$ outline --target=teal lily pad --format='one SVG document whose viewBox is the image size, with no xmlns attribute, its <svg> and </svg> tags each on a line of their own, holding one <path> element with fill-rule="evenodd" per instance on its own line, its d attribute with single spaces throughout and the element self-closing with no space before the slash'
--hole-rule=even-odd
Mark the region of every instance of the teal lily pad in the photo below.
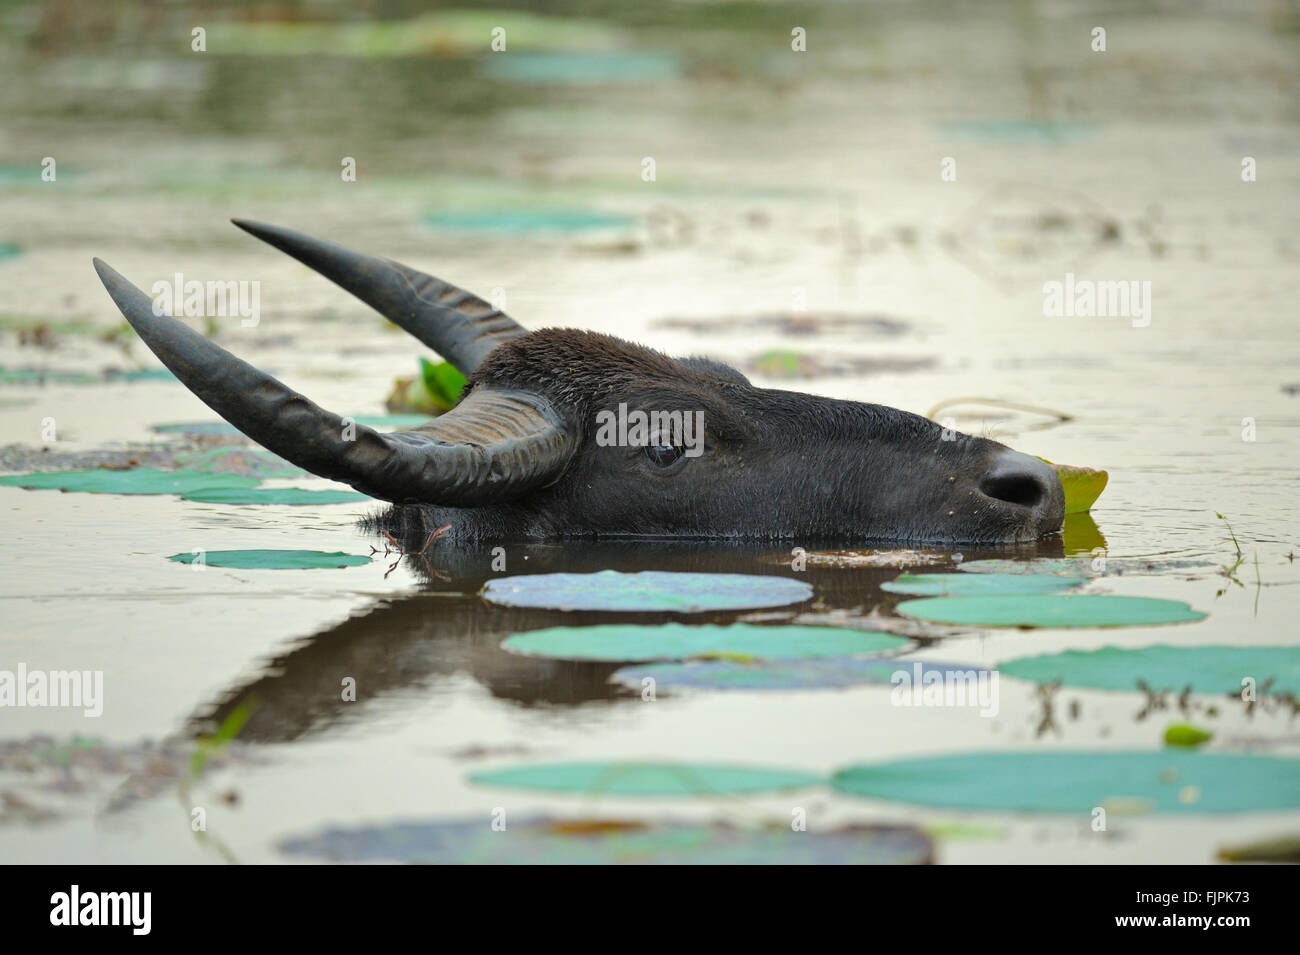
<svg viewBox="0 0 1300 955">
<path fill-rule="evenodd" d="M 65 371 L 26 367 L 14 368 L 0 367 L 0 384 L 39 385 L 56 384 L 88 385 L 102 382 L 102 377 L 83 372 Z"/>
<path fill-rule="evenodd" d="M 892 685 L 896 673 L 905 672 L 909 681 L 916 680 L 915 666 L 920 663 L 922 679 L 926 673 L 973 672 L 971 667 L 925 661 L 911 661 L 894 658 L 831 658 L 750 663 L 727 660 L 657 664 L 623 667 L 610 677 L 613 682 L 638 690 L 644 688 L 646 679 L 653 680 L 657 690 L 690 689 L 725 690 L 793 690 L 834 689 L 865 685 Z"/>
<path fill-rule="evenodd" d="M 751 575 L 649 571 L 634 573 L 607 570 L 588 574 L 562 573 L 504 577 L 489 581 L 481 593 L 489 601 L 500 605 L 568 610 L 627 612 L 695 612 L 752 609 L 784 606 L 804 601 L 812 596 L 813 590 L 809 584 L 788 577 Z"/>
<path fill-rule="evenodd" d="M 674 763 L 598 762 L 576 762 L 532 765 L 470 774 L 470 781 L 478 784 L 519 789 L 567 792 L 591 795 L 701 797 L 784 791 L 825 784 L 825 776 L 800 771 L 744 766 Z"/>
<path fill-rule="evenodd" d="M 1270 693 L 1300 693 L 1300 653 L 1293 647 L 1249 647 L 1215 646 L 1182 647 L 1156 645 L 1137 649 L 1106 647 L 1091 651 L 1071 651 L 1012 660 L 998 666 L 1003 675 L 1039 683 L 1051 683 L 1059 680 L 1069 686 L 1108 690 L 1136 690 L 1139 679 L 1154 689 L 1180 691 L 1189 686 L 1194 692 L 1208 694 L 1240 694 L 1243 679 L 1251 677 L 1260 688 L 1271 679 Z"/>
<path fill-rule="evenodd" d="M 202 556 L 202 563 L 213 567 L 251 569 L 297 569 L 340 568 L 364 565 L 370 563 L 370 558 L 341 552 L 329 552 L 305 550 L 222 550 L 205 552 Z M 170 556 L 168 560 L 185 564 L 192 564 L 200 559 L 200 555 L 185 553 Z"/>
<path fill-rule="evenodd" d="M 184 500 L 196 502 L 247 505 L 277 504 L 298 506 L 336 504 L 371 500 L 368 496 L 359 492 L 328 489 L 319 490 L 296 488 L 231 487 L 227 488 L 205 488 L 182 494 Z"/>
<path fill-rule="evenodd" d="M 671 80 L 681 77 L 682 67 L 680 59 L 675 53 L 662 51 L 603 50 L 599 51 L 547 51 L 512 53 L 508 56 L 487 55 L 480 59 L 482 70 L 491 78 L 517 82 L 574 85 L 605 84 L 640 84 Z"/>
<path fill-rule="evenodd" d="M 110 469 L 46 472 L 0 476 L 0 485 L 21 487 L 27 489 L 53 489 L 72 492 L 136 495 L 185 494 L 209 491 L 216 493 L 230 493 L 253 488 L 259 483 L 256 478 L 228 473 L 210 473 L 186 469 L 167 471 L 149 468 L 136 468 L 126 470 Z"/>
<path fill-rule="evenodd" d="M 897 606 L 898 612 L 929 622 L 991 627 L 1034 628 L 1087 628 L 1158 625 L 1202 620 L 1207 615 L 1191 609 L 1186 603 L 1153 598 L 1107 595 L 1026 595 L 936 597 L 904 601 Z"/>
<path fill-rule="evenodd" d="M 957 809 L 1086 814 L 1108 803 L 1136 801 L 1160 813 L 1270 811 L 1300 808 L 1300 760 L 1167 749 L 1147 752 L 1106 752 L 1076 751 L 976 753 L 851 767 L 834 774 L 831 786 L 841 792 L 867 798 Z"/>
<path fill-rule="evenodd" d="M 831 831 L 795 832 L 787 825 L 751 829 L 724 824 L 684 824 L 603 819 L 510 819 L 507 839 L 477 818 L 471 820 L 402 822 L 373 826 L 329 829 L 315 835 L 284 840 L 277 848 L 288 854 L 348 863 L 385 861 L 415 864 L 795 864 L 925 864 L 933 861 L 933 839 L 916 827 L 881 825 L 848 826 Z"/>
<path fill-rule="evenodd" d="M 1048 575 L 934 573 L 930 574 L 905 574 L 880 586 L 886 592 L 922 595 L 999 595 L 1052 593 L 1081 585 L 1087 582 L 1084 578 Z"/>
<path fill-rule="evenodd" d="M 743 624 L 727 626 L 698 626 L 669 623 L 661 625 L 611 625 L 549 628 L 511 635 L 502 644 L 504 649 L 524 655 L 573 660 L 631 661 L 678 660 L 697 658 L 786 659 L 847 656 L 897 648 L 907 641 L 891 634 L 815 626 L 759 626 Z"/>
</svg>

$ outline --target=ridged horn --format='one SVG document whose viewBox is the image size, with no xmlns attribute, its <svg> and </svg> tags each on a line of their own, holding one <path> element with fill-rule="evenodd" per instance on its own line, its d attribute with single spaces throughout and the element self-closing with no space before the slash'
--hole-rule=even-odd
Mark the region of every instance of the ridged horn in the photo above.
<svg viewBox="0 0 1300 955">
<path fill-rule="evenodd" d="M 271 376 L 240 359 L 168 315 L 155 315 L 150 297 L 96 257 L 94 268 L 125 318 L 156 355 L 199 398 L 248 437 L 295 464 L 319 476 L 342 481 L 371 496 L 396 503 L 434 503 L 449 506 L 476 506 L 509 500 L 531 489 L 551 482 L 563 471 L 577 444 L 574 434 L 546 397 L 517 390 L 476 388 L 454 409 L 419 429 L 383 434 L 326 411 Z"/>
<path fill-rule="evenodd" d="M 335 244 L 281 227 L 234 218 L 233 224 L 307 265 L 363 301 L 442 356 L 467 376 L 499 342 L 527 333 L 517 322 L 475 295 L 419 271 L 387 259 L 357 253 Z"/>
</svg>

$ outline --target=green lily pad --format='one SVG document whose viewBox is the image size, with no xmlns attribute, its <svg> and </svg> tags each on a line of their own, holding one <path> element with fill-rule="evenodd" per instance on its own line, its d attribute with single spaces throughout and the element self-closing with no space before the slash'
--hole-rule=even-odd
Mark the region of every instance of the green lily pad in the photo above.
<svg viewBox="0 0 1300 955">
<path fill-rule="evenodd" d="M 588 574 L 559 573 L 504 577 L 489 581 L 481 593 L 485 599 L 500 605 L 568 610 L 626 612 L 694 612 L 751 609 L 784 606 L 804 601 L 812 596 L 813 589 L 809 584 L 788 577 L 728 574 L 649 571 L 634 573 L 607 570 Z"/>
<path fill-rule="evenodd" d="M 795 832 L 787 825 L 750 829 L 724 824 L 683 824 L 618 820 L 510 819 L 507 839 L 477 818 L 469 820 L 389 823 L 379 826 L 328 829 L 317 835 L 287 839 L 277 847 L 287 854 L 344 862 L 391 861 L 416 864 L 820 864 L 925 864 L 933 861 L 933 842 L 927 834 L 913 826 L 863 825 L 822 832 Z"/>
<path fill-rule="evenodd" d="M 436 364 L 421 357 L 422 382 L 428 395 L 435 407 L 445 411 L 453 407 L 459 399 L 467 380 L 464 374 L 448 362 L 444 361 Z"/>
<path fill-rule="evenodd" d="M 1077 466 L 1061 465 L 1040 457 L 1039 459 L 1050 465 L 1056 473 L 1063 489 L 1066 516 L 1088 512 L 1107 485 L 1109 476 L 1107 471 Z"/>
<path fill-rule="evenodd" d="M 1084 578 L 1047 575 L 934 573 L 930 574 L 905 574 L 880 586 L 886 592 L 922 595 L 1002 595 L 1050 593 L 1078 586 L 1087 582 Z"/>
<path fill-rule="evenodd" d="M 1147 752 L 1099 752 L 1077 751 L 976 753 L 851 767 L 834 774 L 831 785 L 838 791 L 867 798 L 949 808 L 1019 812 L 1052 812 L 1086 814 L 1108 802 L 1139 800 L 1153 813 L 1270 811 L 1300 808 L 1300 760 L 1197 752 L 1190 750 L 1160 750 Z"/>
<path fill-rule="evenodd" d="M 237 474 L 211 473 L 185 469 L 170 471 L 147 468 L 136 468 L 126 470 L 106 469 L 48 472 L 0 476 L 0 485 L 21 487 L 28 489 L 54 489 L 71 492 L 140 495 L 197 493 L 204 490 L 219 493 L 229 493 L 253 488 L 259 483 L 257 479 Z"/>
<path fill-rule="evenodd" d="M 1207 615 L 1191 609 L 1186 603 L 1154 598 L 1106 595 L 1027 595 L 936 597 L 905 601 L 898 605 L 897 612 L 931 622 L 990 627 L 1036 628 L 1089 628 L 1155 625 L 1202 620 Z"/>
<path fill-rule="evenodd" d="M 611 625 L 549 628 L 511 635 L 502 644 L 503 649 L 524 655 L 573 660 L 640 661 L 710 658 L 746 659 L 793 659 L 823 657 L 841 657 L 896 648 L 907 642 L 891 634 L 818 626 L 760 626 L 741 624 L 726 626 L 698 626 L 669 623 L 661 625 Z"/>
<path fill-rule="evenodd" d="M 249 569 L 293 569 L 340 568 L 364 565 L 370 563 L 370 558 L 341 552 L 328 552 L 305 550 L 231 550 L 209 551 L 202 555 L 202 563 L 214 567 Z M 168 560 L 185 564 L 192 564 L 201 558 L 191 552 L 169 556 Z"/>
<path fill-rule="evenodd" d="M 751 663 L 723 660 L 701 662 L 667 663 L 625 667 L 615 672 L 611 678 L 613 682 L 640 690 L 648 679 L 653 680 L 657 690 L 690 689 L 726 690 L 787 690 L 832 689 L 864 685 L 892 685 L 895 673 L 906 672 L 910 681 L 915 679 L 914 666 L 920 662 L 922 677 L 929 672 L 947 673 L 951 671 L 972 672 L 972 667 L 925 661 L 906 661 L 895 658 L 882 659 L 831 657 L 817 659 Z"/>
<path fill-rule="evenodd" d="M 1260 687 L 1272 678 L 1271 693 L 1300 693 L 1300 654 L 1292 647 L 1249 647 L 1215 646 L 1182 647 L 1156 645 L 1137 649 L 1104 647 L 1091 651 L 1072 651 L 1018 659 L 998 665 L 1003 675 L 1040 683 L 1051 683 L 1059 680 L 1069 686 L 1108 690 L 1136 690 L 1139 679 L 1154 689 L 1180 691 L 1189 686 L 1194 692 L 1206 694 L 1240 694 L 1243 678 L 1252 677 Z"/>
<path fill-rule="evenodd" d="M 359 492 L 327 489 L 319 490 L 292 488 L 231 487 L 227 488 L 205 488 L 182 494 L 183 499 L 194 502 L 245 505 L 277 504 L 298 506 L 336 504 L 370 500 L 368 496 Z"/>
<path fill-rule="evenodd" d="M 737 795 L 782 791 L 821 785 L 826 782 L 825 776 L 799 771 L 740 766 L 676 763 L 596 762 L 577 762 L 532 765 L 470 774 L 470 781 L 477 784 L 519 789 L 567 792 L 594 795 L 635 796 L 700 796 Z"/>
<path fill-rule="evenodd" d="M 1175 724 L 1166 728 L 1164 739 L 1167 746 L 1196 747 L 1212 739 L 1213 733 L 1202 730 L 1189 724 Z"/>
</svg>

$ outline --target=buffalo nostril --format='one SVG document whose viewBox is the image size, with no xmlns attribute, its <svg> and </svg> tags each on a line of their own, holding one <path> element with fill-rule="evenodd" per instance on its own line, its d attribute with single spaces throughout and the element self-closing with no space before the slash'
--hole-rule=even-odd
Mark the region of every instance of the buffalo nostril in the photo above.
<svg viewBox="0 0 1300 955">
<path fill-rule="evenodd" d="M 1028 474 L 1017 475 L 1016 474 L 986 478 L 981 484 L 981 491 L 990 497 L 1003 501 L 1028 507 L 1035 507 L 1045 495 L 1045 490 L 1037 478 Z"/>
<path fill-rule="evenodd" d="M 1052 467 L 1041 460 L 1016 451 L 1006 450 L 998 454 L 989 470 L 980 481 L 979 490 L 990 498 L 1047 513 L 1054 511 L 1053 502 L 1059 498 L 1063 500 L 1058 479 Z"/>
</svg>

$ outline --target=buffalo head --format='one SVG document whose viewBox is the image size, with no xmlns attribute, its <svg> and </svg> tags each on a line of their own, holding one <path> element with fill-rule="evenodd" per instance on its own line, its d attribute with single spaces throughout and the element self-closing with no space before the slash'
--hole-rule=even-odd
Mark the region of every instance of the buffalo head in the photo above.
<svg viewBox="0 0 1300 955">
<path fill-rule="evenodd" d="M 703 358 L 676 359 L 608 335 L 569 329 L 526 330 L 483 300 L 421 272 L 277 227 L 237 221 L 238 226 L 283 250 L 361 298 L 467 374 L 468 386 L 455 409 L 417 429 L 383 434 L 330 413 L 172 318 L 155 314 L 151 299 L 98 259 L 95 267 L 121 312 L 163 363 L 201 399 L 246 435 L 299 466 L 380 499 L 417 508 L 434 527 L 450 522 L 457 537 L 501 540 L 576 537 L 654 537 L 992 543 L 1032 540 L 1060 529 L 1065 508 L 1062 487 L 1050 465 L 987 439 L 948 432 L 928 419 L 887 407 L 755 387 L 737 370 Z"/>
</svg>

